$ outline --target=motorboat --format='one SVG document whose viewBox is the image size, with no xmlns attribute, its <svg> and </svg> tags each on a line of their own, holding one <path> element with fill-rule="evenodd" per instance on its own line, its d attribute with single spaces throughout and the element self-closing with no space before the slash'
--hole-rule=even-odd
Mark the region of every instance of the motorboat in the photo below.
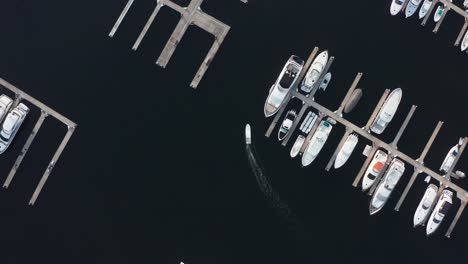
<svg viewBox="0 0 468 264">
<path fill-rule="evenodd" d="M 269 117 L 277 113 L 277 112 L 284 102 L 292 86 L 296 82 L 303 67 L 304 61 L 300 58 L 295 55 L 291 56 L 282 70 L 281 73 L 276 81 L 270 89 L 269 94 L 264 107 L 264 113 L 266 117 Z"/>
<path fill-rule="evenodd" d="M 310 111 L 307 115 L 300 127 L 300 132 L 301 130 L 304 134 L 308 134 L 315 123 L 317 121 L 318 117 L 314 112 Z"/>
<path fill-rule="evenodd" d="M 329 57 L 328 52 L 329 51 L 323 51 L 315 58 L 306 74 L 306 75 L 301 85 L 301 90 L 306 93 L 310 93 L 322 74 L 322 72 L 326 65 Z"/>
<path fill-rule="evenodd" d="M 445 12 L 447 8 L 448 7 L 444 4 L 438 6 L 434 15 L 434 20 L 435 22 L 439 22 Z M 452 0 L 447 0 L 450 2 L 452 2 Z"/>
<path fill-rule="evenodd" d="M 405 4 L 408 0 L 393 0 L 391 4 L 390 11 L 391 15 L 395 16 L 396 15 L 401 12 Z"/>
<path fill-rule="evenodd" d="M 373 122 L 370 130 L 377 134 L 381 134 L 385 129 L 389 123 L 393 118 L 396 112 L 401 101 L 402 95 L 402 88 L 398 88 L 393 90 L 388 97 L 379 112 L 379 113 Z"/>
<path fill-rule="evenodd" d="M 426 233 L 428 236 L 434 233 L 440 225 L 443 220 L 449 211 L 452 205 L 452 199 L 453 193 L 449 190 L 444 190 L 437 203 L 428 221 L 426 228 Z"/>
<path fill-rule="evenodd" d="M 27 115 L 29 111 L 28 107 L 22 103 L 21 103 L 8 113 L 3 122 L 0 132 L 0 154 L 5 152 L 5 151 L 9 146 L 17 133 L 20 127 Z"/>
<path fill-rule="evenodd" d="M 246 124 L 245 129 L 245 134 L 246 144 L 250 145 L 252 141 L 251 140 L 251 128 L 249 124 Z"/>
<path fill-rule="evenodd" d="M 414 227 L 421 225 L 422 225 L 429 215 L 430 211 L 433 207 L 433 206 L 436 201 L 437 197 L 438 187 L 434 184 L 430 184 L 427 188 L 422 199 L 421 200 L 418 206 L 414 215 L 413 224 L 414 222 Z"/>
<path fill-rule="evenodd" d="M 420 5 L 422 1 L 423 0 L 410 0 L 408 3 L 408 4 L 405 9 L 405 14 L 406 18 L 407 18 L 413 15 L 416 11 Z"/>
<path fill-rule="evenodd" d="M 464 139 L 462 138 L 460 138 L 458 144 L 454 146 L 450 149 L 443 162 L 439 170 L 443 173 L 447 173 L 453 164 L 455 160 L 459 153 L 459 149 L 462 144 Z"/>
<path fill-rule="evenodd" d="M 291 128 L 297 116 L 295 110 L 291 110 L 287 112 L 287 113 L 278 132 L 278 140 L 281 141 L 285 138 L 290 131 Z"/>
<path fill-rule="evenodd" d="M 391 194 L 404 172 L 405 166 L 403 162 L 399 159 L 395 158 L 390 165 L 382 180 L 377 187 L 373 195 L 371 200 L 369 209 L 371 216 L 381 210 L 388 200 Z"/>
<path fill-rule="evenodd" d="M 422 19 L 426 16 L 429 10 L 433 3 L 433 0 L 424 0 L 424 1 L 419 11 L 419 18 Z"/>
<path fill-rule="evenodd" d="M 316 132 L 313 135 L 310 141 L 303 154 L 302 159 L 302 166 L 307 166 L 311 164 L 315 159 L 325 144 L 332 129 L 332 125 L 327 121 L 322 121 L 318 127 Z"/>
<path fill-rule="evenodd" d="M 334 168 L 337 169 L 341 167 L 346 163 L 353 152 L 358 142 L 358 136 L 354 133 L 349 135 L 342 147 L 339 151 L 335 160 L 334 164 Z"/>
<path fill-rule="evenodd" d="M 382 171 L 385 166 L 386 161 L 387 163 L 388 154 L 381 150 L 377 150 L 372 161 L 371 162 L 364 175 L 362 183 L 362 191 L 367 191 L 374 183 L 376 179 Z"/>
<path fill-rule="evenodd" d="M 299 154 L 300 150 L 302 147 L 305 140 L 305 137 L 303 135 L 299 135 L 296 140 L 290 152 L 291 159 L 297 156 Z"/>
<path fill-rule="evenodd" d="M 11 98 L 3 94 L 1 95 L 0 96 L 0 121 L 3 120 L 3 119 L 9 111 L 12 105 L 13 101 Z"/>
<path fill-rule="evenodd" d="M 461 47 L 461 51 L 466 51 L 468 48 L 468 31 L 467 31 L 464 36 L 463 40 L 460 46 Z"/>
<path fill-rule="evenodd" d="M 323 78 L 323 79 L 319 87 L 320 90 L 325 91 L 329 84 L 332 76 L 331 72 L 328 72 Z"/>
</svg>

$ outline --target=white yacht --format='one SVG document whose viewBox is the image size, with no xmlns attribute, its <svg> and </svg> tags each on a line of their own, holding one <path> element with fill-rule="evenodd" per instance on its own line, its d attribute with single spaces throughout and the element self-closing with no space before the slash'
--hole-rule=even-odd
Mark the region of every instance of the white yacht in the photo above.
<svg viewBox="0 0 468 264">
<path fill-rule="evenodd" d="M 408 4 L 405 9 L 405 14 L 406 18 L 407 18 L 413 15 L 416 11 L 420 5 L 422 1 L 423 0 L 410 0 L 408 3 Z"/>
<path fill-rule="evenodd" d="M 396 88 L 398 89 L 393 90 L 388 97 L 379 112 L 371 127 L 371 131 L 377 134 L 381 134 L 385 129 L 394 116 L 397 110 L 401 100 L 402 96 L 402 92 L 401 88 Z"/>
<path fill-rule="evenodd" d="M 302 159 L 302 166 L 307 166 L 311 164 L 315 159 L 323 147 L 328 138 L 329 135 L 332 129 L 332 125 L 327 121 L 322 121 L 318 127 L 317 131 L 315 132 L 303 154 Z"/>
<path fill-rule="evenodd" d="M 305 137 L 303 135 L 299 135 L 296 140 L 290 152 L 290 154 L 291 158 L 292 158 L 296 157 L 299 153 L 305 140 Z"/>
<path fill-rule="evenodd" d="M 0 133 L 0 154 L 4 152 L 8 148 L 18 131 L 20 127 L 27 115 L 29 111 L 28 107 L 22 103 L 21 103 L 9 112 L 4 121 L 1 128 Z"/>
<path fill-rule="evenodd" d="M 419 11 L 419 18 L 422 19 L 426 16 L 430 8 L 433 3 L 433 0 L 424 0 L 423 4 L 422 5 L 420 10 Z"/>
<path fill-rule="evenodd" d="M 439 170 L 443 173 L 447 173 L 450 168 L 458 155 L 460 146 L 463 144 L 463 138 L 460 138 L 458 144 L 454 146 L 450 149 L 443 162 Z"/>
<path fill-rule="evenodd" d="M 451 206 L 452 206 L 452 198 L 453 194 L 452 192 L 448 190 L 444 190 L 437 203 L 428 221 L 426 228 L 426 235 L 430 235 L 435 232 L 443 220 L 446 215 L 449 211 Z"/>
<path fill-rule="evenodd" d="M 467 31 L 464 36 L 463 40 L 460 46 L 461 47 L 461 51 L 466 51 L 468 48 L 468 31 Z"/>
<path fill-rule="evenodd" d="M 362 191 L 367 191 L 374 183 L 379 174 L 381 173 L 384 167 L 387 160 L 388 154 L 381 150 L 377 150 L 376 155 L 375 153 L 374 157 L 364 175 L 364 177 L 362 183 Z"/>
<path fill-rule="evenodd" d="M 438 187 L 434 184 L 430 184 L 427 188 L 423 197 L 420 202 L 414 215 L 413 224 L 414 222 L 414 227 L 421 225 L 422 225 L 427 218 L 435 202 L 437 197 Z"/>
<path fill-rule="evenodd" d="M 9 111 L 12 105 L 13 101 L 11 98 L 3 94 L 1 95 L 0 96 L 0 121 L 3 120 L 3 119 Z"/>
<path fill-rule="evenodd" d="M 296 112 L 294 110 L 290 110 L 286 115 L 278 132 L 278 140 L 281 141 L 285 138 L 290 131 L 291 127 L 293 124 L 297 116 Z"/>
<path fill-rule="evenodd" d="M 339 151 L 335 160 L 334 164 L 334 168 L 337 169 L 341 167 L 346 163 L 353 152 L 358 142 L 358 136 L 354 133 L 349 135 L 342 147 Z"/>
<path fill-rule="evenodd" d="M 325 91 L 329 84 L 332 76 L 331 72 L 328 72 L 323 78 L 323 79 L 319 87 L 320 90 Z"/>
<path fill-rule="evenodd" d="M 443 5 L 439 5 L 434 15 L 434 20 L 435 22 L 439 22 L 445 12 L 447 8 L 447 7 L 444 3 Z M 449 0 L 449 2 L 452 2 L 452 0 Z"/>
<path fill-rule="evenodd" d="M 301 90 L 307 93 L 311 93 L 312 89 L 320 77 L 322 73 L 322 72 L 326 65 L 329 57 L 328 52 L 329 51 L 323 51 L 315 58 L 306 74 L 306 75 L 301 85 Z"/>
<path fill-rule="evenodd" d="M 249 124 L 246 124 L 245 128 L 245 132 L 246 144 L 250 145 L 252 141 L 251 140 L 251 128 Z"/>
<path fill-rule="evenodd" d="M 297 56 L 293 55 L 289 59 L 283 69 L 277 80 L 270 89 L 269 94 L 264 107 L 264 113 L 266 117 L 276 114 L 279 109 L 282 105 L 293 84 L 296 82 L 303 67 L 304 61 Z"/>
<path fill-rule="evenodd" d="M 391 15 L 396 15 L 402 11 L 403 7 L 408 0 L 393 0 L 391 4 L 390 11 Z"/>
<path fill-rule="evenodd" d="M 391 194 L 405 170 L 405 166 L 403 162 L 399 159 L 395 158 L 390 165 L 382 180 L 377 187 L 372 197 L 369 209 L 371 216 L 381 210 L 388 200 Z"/>
</svg>

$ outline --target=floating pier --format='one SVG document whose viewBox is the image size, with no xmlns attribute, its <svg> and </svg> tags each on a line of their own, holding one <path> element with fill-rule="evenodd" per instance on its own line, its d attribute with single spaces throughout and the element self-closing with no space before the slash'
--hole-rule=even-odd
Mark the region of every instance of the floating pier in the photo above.
<svg viewBox="0 0 468 264">
<path fill-rule="evenodd" d="M 442 186 L 440 192 L 445 188 L 449 188 L 456 192 L 457 198 L 461 200 L 461 205 L 446 234 L 449 238 L 468 201 L 468 192 L 449 179 L 455 175 L 453 171 L 468 142 L 467 138 L 464 139 L 456 158 L 446 175 L 440 175 L 424 165 L 424 160 L 443 124 L 441 120 L 437 125 L 418 159 L 414 159 L 399 150 L 397 145 L 418 106 L 413 105 L 407 115 L 398 132 L 390 144 L 383 141 L 371 134 L 370 127 L 377 116 L 384 103 L 389 95 L 390 90 L 385 90 L 377 105 L 365 126 L 361 128 L 346 119 L 342 117 L 342 112 L 362 77 L 362 73 L 358 73 L 356 77 L 337 111 L 333 111 L 321 105 L 314 100 L 314 93 L 307 96 L 299 93 L 297 83 L 301 83 L 305 73 L 310 66 L 310 63 L 318 52 L 317 46 L 311 54 L 305 66 L 300 74 L 296 84 L 292 86 L 283 104 L 270 125 L 265 135 L 269 138 L 280 117 L 286 108 L 291 98 L 296 98 L 304 102 L 299 114 L 289 132 L 288 139 L 293 134 L 296 127 L 302 116 L 308 108 L 312 108 L 318 112 L 318 119 L 315 123 L 302 147 L 300 153 L 304 152 L 308 142 L 317 128 L 320 121 L 327 117 L 344 126 L 346 130 L 338 146 L 327 165 L 325 169 L 329 171 L 339 151 L 350 134 L 355 133 L 369 141 L 372 146 L 362 167 L 353 182 L 353 186 L 357 187 L 375 154 L 378 149 L 383 149 L 389 154 L 385 167 L 387 167 L 393 158 L 398 158 L 413 167 L 414 171 L 406 187 L 395 208 L 398 211 L 418 175 L 424 173 L 439 182 Z M 386 169 L 384 167 L 368 194 L 372 195 Z M 322 72 L 322 77 L 327 73 L 328 69 Z M 283 140 L 283 146 L 288 145 Z"/>
<path fill-rule="evenodd" d="M 77 126 L 75 123 L 26 93 L 4 80 L 0 78 L 0 86 L 5 88 L 14 93 L 16 97 L 13 106 L 17 105 L 22 101 L 26 101 L 40 109 L 41 114 L 23 147 L 5 181 L 2 188 L 8 188 L 29 149 L 46 118 L 50 116 L 56 119 L 62 123 L 67 127 L 67 132 L 62 141 L 48 165 L 39 182 L 29 202 L 29 205 L 34 205 L 53 169 L 74 132 Z"/>
<path fill-rule="evenodd" d="M 192 0 L 188 7 L 182 7 L 169 0 L 156 0 L 156 6 L 132 48 L 132 49 L 136 51 L 144 38 L 154 20 L 162 7 L 166 6 L 180 13 L 181 18 L 170 38 L 166 44 L 156 63 L 158 65 L 164 68 L 166 67 L 177 46 L 190 25 L 195 25 L 211 34 L 215 37 L 214 42 L 212 46 L 195 76 L 190 85 L 192 88 L 196 89 L 216 54 L 229 31 L 230 27 L 217 19 L 207 14 L 201 10 L 201 6 L 204 0 Z M 113 37 L 135 0 L 129 0 L 123 10 L 109 34 L 109 37 Z"/>
</svg>

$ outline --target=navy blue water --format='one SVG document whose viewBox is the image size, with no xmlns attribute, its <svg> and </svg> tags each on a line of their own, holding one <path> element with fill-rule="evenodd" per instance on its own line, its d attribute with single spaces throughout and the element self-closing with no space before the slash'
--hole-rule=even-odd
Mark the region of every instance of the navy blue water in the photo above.
<svg viewBox="0 0 468 264">
<path fill-rule="evenodd" d="M 137 0 L 113 40 L 106 36 L 127 1 L 57 1 L 8 0 L 0 2 L 0 76 L 21 88 L 79 124 L 77 131 L 53 172 L 35 207 L 29 208 L 26 203 L 66 129 L 49 119 L 39 134 L 9 190 L 0 192 L 0 243 L 2 263 L 180 263 L 269 263 L 408 262 L 465 261 L 468 238 L 468 217 L 463 215 L 450 240 L 442 237 L 458 206 L 458 200 L 436 235 L 427 239 L 423 228 L 412 229 L 412 216 L 426 185 L 420 176 L 398 214 L 392 210 L 412 171 L 408 169 L 385 209 L 372 217 L 368 215 L 369 197 L 350 186 L 363 161 L 361 142 L 354 156 L 341 170 L 327 173 L 323 170 L 343 131 L 343 127 L 336 127 L 320 156 L 309 168 L 301 169 L 299 161 L 289 159 L 289 149 L 263 136 L 270 121 L 263 117 L 263 106 L 269 88 L 292 53 L 306 58 L 315 45 L 328 50 L 337 58 L 332 66 L 333 78 L 327 91 L 317 96 L 319 102 L 332 109 L 337 107 L 357 73 L 365 72 L 360 87 L 365 91 L 361 103 L 347 118 L 363 126 L 384 89 L 403 88 L 404 96 L 397 115 L 382 138 L 390 141 L 413 103 L 419 106 L 400 143 L 400 149 L 414 158 L 418 156 L 438 120 L 447 121 L 426 160 L 428 166 L 437 169 L 449 148 L 462 136 L 468 135 L 467 110 L 468 57 L 452 46 L 464 20 L 450 13 L 437 36 L 432 33 L 433 23 L 423 29 L 416 18 L 390 17 L 388 1 L 252 1 L 247 5 L 232 1 L 207 0 L 202 8 L 233 27 L 196 92 L 188 85 L 214 39 L 194 26 L 187 32 L 166 69 L 158 68 L 154 63 L 180 17 L 174 11 L 163 9 L 137 53 L 130 49 L 153 9 L 155 1 Z M 301 226 L 292 229 L 268 201 L 259 187 L 245 155 L 243 132 L 246 121 L 252 125 L 257 152 L 275 190 L 299 220 Z M 39 114 L 35 108 L 11 149 L 0 158 L 0 178 L 5 178 Z M 467 170 L 465 157 L 460 160 L 459 170 Z M 458 183 L 466 187 L 466 180 Z"/>
</svg>

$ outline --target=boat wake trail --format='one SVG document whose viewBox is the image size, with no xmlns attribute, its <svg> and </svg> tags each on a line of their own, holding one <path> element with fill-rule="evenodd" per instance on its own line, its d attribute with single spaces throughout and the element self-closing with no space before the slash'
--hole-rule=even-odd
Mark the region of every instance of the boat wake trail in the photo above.
<svg viewBox="0 0 468 264">
<path fill-rule="evenodd" d="M 297 229 L 300 223 L 296 215 L 292 211 L 286 203 L 282 201 L 278 193 L 272 186 L 267 175 L 266 175 L 253 145 L 251 144 L 250 135 L 247 138 L 245 149 L 246 149 L 246 153 L 249 163 L 254 174 L 259 187 L 261 191 L 273 209 L 275 209 L 282 219 L 287 224 L 289 229 Z"/>
</svg>

